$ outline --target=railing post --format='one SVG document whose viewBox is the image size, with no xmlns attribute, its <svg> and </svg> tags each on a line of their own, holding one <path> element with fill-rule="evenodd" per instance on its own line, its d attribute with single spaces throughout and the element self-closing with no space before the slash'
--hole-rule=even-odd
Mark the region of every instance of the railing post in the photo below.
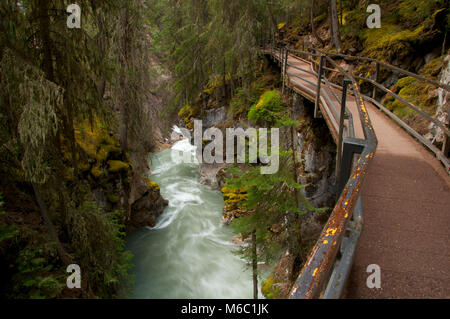
<svg viewBox="0 0 450 319">
<path fill-rule="evenodd" d="M 337 187 L 336 198 L 339 198 L 346 185 L 351 173 L 353 165 L 353 159 L 355 154 L 361 154 L 363 151 L 367 141 L 363 140 L 354 138 L 345 138 L 343 142 L 342 151 L 342 158 L 338 162 L 340 167 L 340 171 L 337 177 Z"/>
<path fill-rule="evenodd" d="M 282 94 L 284 94 L 286 83 L 287 68 L 288 60 L 289 49 L 287 48 L 286 47 L 285 52 L 283 58 L 283 69 L 282 67 L 283 73 L 283 79 Z"/>
<path fill-rule="evenodd" d="M 279 56 L 280 66 L 282 66 L 282 61 L 283 57 L 282 52 L 283 49 L 280 45 L 279 52 Z"/>
<path fill-rule="evenodd" d="M 377 61 L 376 64 L 375 78 L 375 82 L 379 83 L 378 82 L 379 80 L 380 66 L 380 65 Z M 373 91 L 372 98 L 375 99 L 376 99 L 377 88 L 378 87 L 374 86 Z"/>
<path fill-rule="evenodd" d="M 344 80 L 343 87 L 341 105 L 339 124 L 338 141 L 337 149 L 336 174 L 337 180 L 341 174 L 342 156 L 343 146 L 342 148 L 343 140 L 344 123 L 346 111 L 346 101 L 348 85 L 352 82 L 348 80 Z"/>
<path fill-rule="evenodd" d="M 315 103 L 314 114 L 314 118 L 318 118 L 319 116 L 319 106 L 320 98 L 321 86 L 323 69 L 323 65 L 325 57 L 324 55 L 321 55 L 319 64 L 318 77 L 318 81 L 316 97 Z"/>
</svg>

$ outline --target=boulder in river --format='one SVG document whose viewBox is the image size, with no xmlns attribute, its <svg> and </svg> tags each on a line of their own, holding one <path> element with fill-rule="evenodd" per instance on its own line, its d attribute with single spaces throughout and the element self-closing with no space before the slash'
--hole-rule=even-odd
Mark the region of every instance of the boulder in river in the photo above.
<svg viewBox="0 0 450 319">
<path fill-rule="evenodd" d="M 129 199 L 129 203 L 131 207 L 131 213 L 130 220 L 128 224 L 128 230 L 131 230 L 148 226 L 153 227 L 155 226 L 157 218 L 161 215 L 168 204 L 168 201 L 161 196 L 159 186 L 155 183 L 146 178 L 142 177 L 138 174 L 134 173 L 132 177 L 131 184 L 131 189 Z"/>
</svg>

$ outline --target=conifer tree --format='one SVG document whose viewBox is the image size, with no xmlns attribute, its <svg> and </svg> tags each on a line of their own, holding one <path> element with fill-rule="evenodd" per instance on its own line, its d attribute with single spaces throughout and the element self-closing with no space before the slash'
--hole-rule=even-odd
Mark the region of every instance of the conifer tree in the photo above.
<svg viewBox="0 0 450 319">
<path fill-rule="evenodd" d="M 288 229 L 291 225 L 287 224 L 288 216 L 302 214 L 307 211 L 317 212 L 322 211 L 311 206 L 306 198 L 298 196 L 296 191 L 305 187 L 296 182 L 290 169 L 292 156 L 291 151 L 280 151 L 280 170 L 274 175 L 261 175 L 259 166 L 253 166 L 245 168 L 234 167 L 228 170 L 233 175 L 226 180 L 226 188 L 244 190 L 246 194 L 245 198 L 240 204 L 247 212 L 244 216 L 234 219 L 231 225 L 236 233 L 242 235 L 243 239 L 251 238 L 251 245 L 243 245 L 240 249 L 241 255 L 252 263 L 254 292 L 254 297 L 257 298 L 257 261 L 264 261 L 268 263 L 279 257 L 282 248 L 288 245 L 287 238 L 280 235 L 282 229 Z"/>
</svg>

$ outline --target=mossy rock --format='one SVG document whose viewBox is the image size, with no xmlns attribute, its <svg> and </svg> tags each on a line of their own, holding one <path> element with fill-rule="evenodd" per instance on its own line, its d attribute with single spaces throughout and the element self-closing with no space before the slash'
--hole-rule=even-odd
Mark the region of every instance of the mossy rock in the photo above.
<svg viewBox="0 0 450 319">
<path fill-rule="evenodd" d="M 437 80 L 440 73 L 445 65 L 445 56 L 441 56 L 432 60 L 426 65 L 424 66 L 420 72 L 421 75 L 425 77 Z"/>
<path fill-rule="evenodd" d="M 398 95 L 415 106 L 431 115 L 435 113 L 436 109 L 437 95 L 429 94 L 437 88 L 431 85 L 418 80 L 416 78 L 408 76 L 400 79 L 392 89 Z M 418 113 L 397 99 L 390 95 L 387 95 L 382 103 L 396 115 L 418 131 L 425 129 L 421 121 L 417 122 Z"/>
<path fill-rule="evenodd" d="M 146 183 L 148 187 L 154 191 L 158 191 L 158 192 L 160 191 L 160 187 L 157 183 L 153 181 L 149 178 L 145 176 L 141 176 Z"/>
<path fill-rule="evenodd" d="M 109 132 L 104 127 L 100 121 L 95 120 L 92 126 L 89 122 L 77 123 L 75 130 L 75 140 L 79 147 L 87 154 L 89 158 L 94 159 L 98 162 L 102 162 L 105 161 L 114 154 L 118 155 L 123 153 L 117 140 L 110 136 Z"/>
<path fill-rule="evenodd" d="M 114 173 L 120 172 L 123 171 L 127 171 L 129 168 L 130 170 L 130 164 L 126 163 L 122 161 L 115 160 L 111 160 L 109 161 L 108 162 L 108 171 Z"/>
<path fill-rule="evenodd" d="M 194 117 L 198 117 L 200 110 L 197 106 L 192 106 L 188 104 L 181 108 L 178 114 L 178 115 L 184 122 L 187 129 L 193 129 L 193 124 L 192 120 Z"/>
</svg>

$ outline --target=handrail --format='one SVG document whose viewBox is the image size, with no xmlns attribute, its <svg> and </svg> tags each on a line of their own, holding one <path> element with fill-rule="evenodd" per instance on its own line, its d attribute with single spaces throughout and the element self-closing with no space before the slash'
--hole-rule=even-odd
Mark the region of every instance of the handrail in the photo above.
<svg viewBox="0 0 450 319">
<path fill-rule="evenodd" d="M 449 174 L 450 174 L 450 161 L 449 157 L 450 151 L 450 123 L 443 123 L 434 117 L 408 101 L 399 95 L 393 92 L 378 82 L 378 78 L 380 70 L 380 65 L 397 72 L 410 76 L 444 90 L 450 91 L 450 85 L 432 80 L 376 59 L 358 56 L 352 56 L 330 52 L 314 48 L 308 48 L 308 50 L 321 53 L 328 57 L 337 57 L 345 59 L 365 61 L 376 63 L 376 72 L 375 74 L 376 80 L 354 75 L 355 78 L 372 84 L 373 88 L 373 95 L 371 98 L 362 94 L 365 99 L 372 99 L 376 101 L 376 90 L 379 89 L 393 97 L 409 108 L 413 110 L 427 120 L 431 122 L 441 129 L 444 134 L 444 140 L 441 151 L 431 142 L 427 141 L 402 120 L 397 117 L 391 112 L 386 112 L 384 106 L 380 107 L 380 102 L 372 103 L 389 116 L 410 134 L 436 155 L 436 156 L 442 163 Z M 306 55 L 310 58 L 319 55 L 316 53 L 311 53 L 306 51 L 290 50 L 290 52 Z M 310 63 L 317 64 L 312 58 Z M 338 87 L 337 85 L 333 84 L 333 86 Z"/>
<path fill-rule="evenodd" d="M 391 69 L 404 74 L 405 75 L 411 76 L 419 80 L 426 82 L 439 88 L 446 89 L 444 90 L 450 91 L 450 85 L 429 79 L 409 71 L 400 68 L 379 60 L 371 58 L 359 56 L 353 56 L 330 52 L 322 50 L 315 48 L 310 48 L 313 50 L 322 54 L 329 56 L 333 56 L 340 57 L 346 59 L 359 60 L 378 63 L 386 68 Z"/>
<path fill-rule="evenodd" d="M 397 94 L 386 88 L 382 85 L 378 83 L 373 80 L 367 78 L 356 76 L 354 78 L 369 82 L 370 83 L 397 99 L 421 115 L 426 118 L 440 128 L 441 128 L 446 135 L 450 136 L 450 132 L 448 128 L 447 128 L 445 124 L 434 118 L 416 106 L 406 100 Z"/>
<path fill-rule="evenodd" d="M 344 187 L 335 207 L 316 244 L 312 250 L 290 294 L 290 298 L 318 298 L 323 291 L 335 263 L 338 252 L 353 215 L 354 208 L 359 202 L 361 187 L 369 165 L 374 156 L 377 145 L 377 139 L 365 106 L 364 101 L 360 94 L 360 88 L 354 77 L 346 72 L 332 60 L 327 57 L 325 57 L 343 76 L 351 81 L 358 106 L 358 111 L 365 138 L 364 140 L 347 137 L 346 141 L 360 145 L 362 149 L 361 154 L 351 171 L 350 176 Z M 351 225 L 359 235 L 362 225 L 362 216 L 359 211 Z M 350 251 L 352 260 L 355 247 L 355 244 Z M 282 53 L 278 55 L 281 61 L 284 55 Z M 345 97 L 344 95 L 342 101 L 345 108 Z M 320 100 L 322 89 L 317 96 Z M 342 125 L 344 121 L 341 121 L 340 132 L 343 128 Z M 319 71 L 319 85 L 321 82 Z M 349 269 L 345 270 L 348 276 Z M 343 109 L 340 114 L 345 114 Z M 337 159 L 342 162 L 342 157 Z M 307 55 L 313 56 L 312 52 Z M 287 62 L 282 61 L 282 65 Z"/>
</svg>

